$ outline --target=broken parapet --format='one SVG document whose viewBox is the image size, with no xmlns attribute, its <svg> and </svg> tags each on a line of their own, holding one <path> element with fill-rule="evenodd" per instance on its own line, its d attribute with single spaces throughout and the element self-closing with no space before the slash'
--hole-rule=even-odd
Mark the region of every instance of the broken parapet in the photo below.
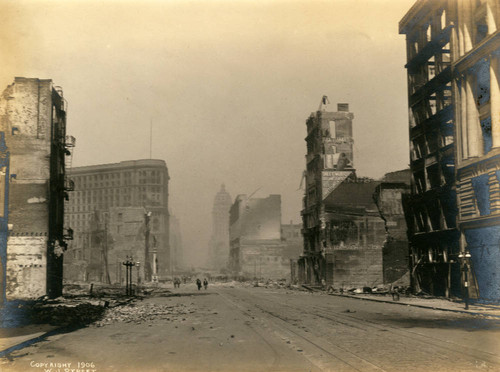
<svg viewBox="0 0 500 372">
<path fill-rule="evenodd" d="M 402 195 L 410 192 L 410 170 L 388 173 L 376 188 L 373 197 L 379 213 L 384 222 L 386 233 L 386 238 L 384 242 L 382 253 L 383 257 L 383 278 L 384 284 L 389 284 L 397 282 L 399 286 L 406 286 L 410 284 L 409 279 L 409 252 L 407 234 L 407 227 L 402 204 Z"/>
</svg>

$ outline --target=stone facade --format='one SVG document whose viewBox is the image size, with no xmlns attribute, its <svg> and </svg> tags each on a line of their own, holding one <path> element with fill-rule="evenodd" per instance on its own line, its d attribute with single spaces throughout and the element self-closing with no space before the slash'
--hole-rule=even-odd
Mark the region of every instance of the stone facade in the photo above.
<svg viewBox="0 0 500 372">
<path fill-rule="evenodd" d="M 97 230 L 104 230 L 105 224 L 110 223 L 111 213 L 117 208 L 141 208 L 142 213 L 151 212 L 150 225 L 152 239 L 147 261 L 152 268 L 152 248 L 153 236 L 157 247 L 160 278 L 171 274 L 173 267 L 173 261 L 171 255 L 169 237 L 168 186 L 169 177 L 167 168 L 164 160 L 146 159 L 145 160 L 125 161 L 119 163 L 77 167 L 73 168 L 68 172 L 74 183 L 74 188 L 67 211 L 67 223 L 75 231 L 75 238 L 68 250 L 68 256 L 71 256 L 66 269 L 66 279 L 75 280 L 71 273 L 75 270 L 87 270 L 79 276 L 89 280 L 106 282 L 108 278 L 102 277 L 102 270 L 92 269 L 95 265 L 88 266 L 96 255 L 95 251 L 101 249 L 99 244 L 92 238 L 95 234 L 96 216 L 99 216 L 100 226 Z M 151 281 L 150 272 L 144 280 Z M 124 221 L 120 226 L 125 230 L 126 225 Z M 145 221 L 144 214 L 141 219 Z"/>
<path fill-rule="evenodd" d="M 408 89 L 410 112 L 411 167 L 413 175 L 412 196 L 408 201 L 408 216 L 412 255 L 412 279 L 415 289 L 438 295 L 464 295 L 466 290 L 470 296 L 497 301 L 500 297 L 500 286 L 489 286 L 491 276 L 498 277 L 500 262 L 495 252 L 499 242 L 497 233 L 500 223 L 500 189 L 498 172 L 500 161 L 500 93 L 499 83 L 500 25 L 500 6 L 496 0 L 466 1 L 453 0 L 433 1 L 419 0 L 414 5 L 400 22 L 400 32 L 407 35 L 408 75 Z M 469 251 L 472 256 L 470 261 L 461 260 Z M 471 275 L 466 279 L 466 271 Z"/>
</svg>

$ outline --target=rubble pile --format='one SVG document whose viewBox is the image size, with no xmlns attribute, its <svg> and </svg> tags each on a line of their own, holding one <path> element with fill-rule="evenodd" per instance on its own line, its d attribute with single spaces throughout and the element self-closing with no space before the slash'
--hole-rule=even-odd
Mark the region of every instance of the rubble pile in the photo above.
<svg viewBox="0 0 500 372">
<path fill-rule="evenodd" d="M 128 323 L 132 322 L 138 324 L 155 320 L 172 321 L 184 320 L 183 316 L 195 312 L 195 310 L 183 304 L 171 305 L 162 305 L 151 303 L 140 303 L 134 302 L 127 305 L 107 309 L 102 319 L 94 323 L 95 326 L 100 327 L 118 322 L 123 322 Z"/>
<path fill-rule="evenodd" d="M 48 324 L 60 326 L 80 326 L 89 324 L 100 318 L 104 312 L 105 308 L 103 304 L 95 304 L 87 302 L 75 305 L 71 304 L 40 304 L 33 307 L 31 318 L 32 322 L 36 324 Z"/>
</svg>

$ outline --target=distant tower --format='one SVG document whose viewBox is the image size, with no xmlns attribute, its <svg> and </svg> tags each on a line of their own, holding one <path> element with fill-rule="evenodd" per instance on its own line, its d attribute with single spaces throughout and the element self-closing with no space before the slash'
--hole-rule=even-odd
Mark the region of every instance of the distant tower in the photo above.
<svg viewBox="0 0 500 372">
<path fill-rule="evenodd" d="M 220 190 L 215 196 L 212 214 L 212 222 L 213 224 L 211 241 L 210 242 L 209 263 L 212 268 L 218 270 L 226 268 L 229 254 L 229 210 L 232 204 L 231 197 L 229 193 L 225 190 L 225 186 L 223 183 Z"/>
</svg>

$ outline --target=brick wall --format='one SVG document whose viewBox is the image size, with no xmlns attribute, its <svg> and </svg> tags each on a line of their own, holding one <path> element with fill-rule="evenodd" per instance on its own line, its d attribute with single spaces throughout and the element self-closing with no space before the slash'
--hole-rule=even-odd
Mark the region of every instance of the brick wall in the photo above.
<svg viewBox="0 0 500 372">
<path fill-rule="evenodd" d="M 373 247 L 365 249 L 335 249 L 333 252 L 333 284 L 334 288 L 339 288 L 344 287 L 345 289 L 362 287 L 367 286 L 371 287 L 383 283 L 382 266 L 382 247 Z"/>
<path fill-rule="evenodd" d="M 10 227 L 6 250 L 7 254 L 6 273 L 6 296 L 7 300 L 36 298 L 46 294 L 47 288 L 47 247 L 49 228 L 49 201 L 50 153 L 52 114 L 52 82 L 47 80 L 16 78 L 14 84 L 6 88 L 0 99 L 0 130 L 5 132 L 5 139 L 10 155 L 10 170 L 8 204 L 8 222 Z"/>
<path fill-rule="evenodd" d="M 47 236 L 30 237 L 22 236 L 10 236 L 8 240 L 7 269 L 7 279 L 6 294 L 7 300 L 20 299 L 28 299 L 40 297 L 46 294 L 46 258 Z"/>
</svg>

